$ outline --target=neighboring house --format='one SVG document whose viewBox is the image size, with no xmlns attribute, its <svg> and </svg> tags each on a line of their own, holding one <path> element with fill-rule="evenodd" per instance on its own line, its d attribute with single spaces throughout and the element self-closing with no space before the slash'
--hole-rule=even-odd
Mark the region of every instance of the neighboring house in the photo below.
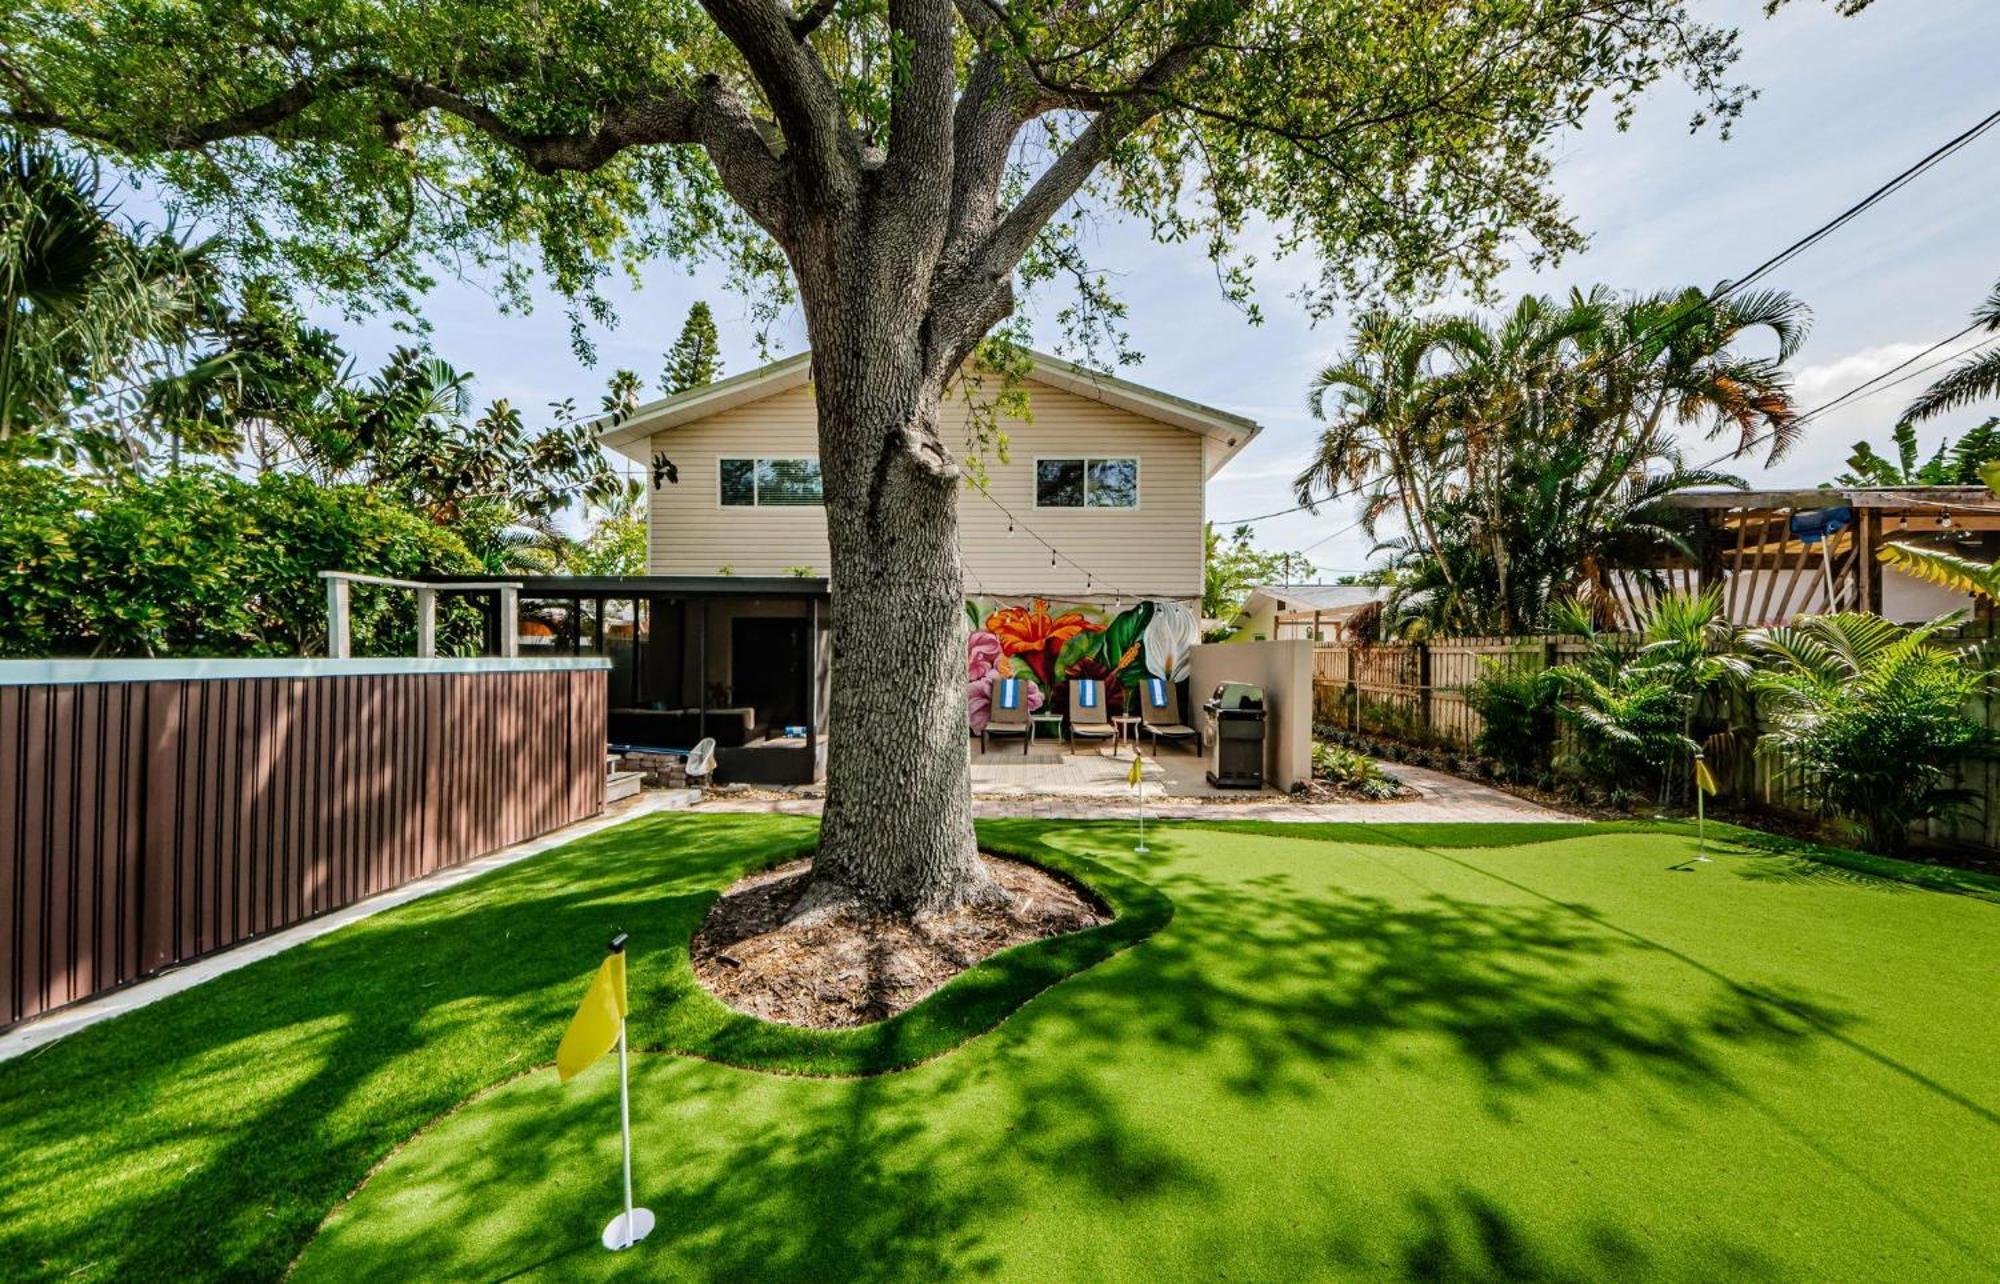
<svg viewBox="0 0 2000 1284">
<path fill-rule="evenodd" d="M 1107 603 L 1157 597 L 1196 604 L 1202 592 L 1205 483 L 1260 431 L 1251 420 L 1035 353 L 1026 388 L 1031 419 L 1000 421 L 1008 439 L 1006 459 L 986 458 L 987 491 L 961 490 L 960 535 L 968 591 L 987 597 Z M 657 454 L 673 462 L 673 478 L 650 491 L 648 572 L 674 576 L 826 574 L 829 557 L 823 512 L 819 505 L 818 443 L 809 354 L 801 354 L 738 376 L 644 405 L 600 437 L 605 445 L 649 467 Z M 943 440 L 959 450 L 971 431 L 966 403 L 956 398 L 943 406 Z M 1063 555 L 1052 567 L 1050 544 Z"/>
<path fill-rule="evenodd" d="M 808 354 L 644 405 L 599 435 L 603 445 L 640 463 L 650 480 L 648 576 L 611 582 L 545 580 L 523 584 L 522 602 L 575 625 L 558 630 L 553 649 L 601 650 L 611 658 L 611 739 L 626 744 L 675 748 L 702 734 L 719 739 L 725 776 L 749 780 L 809 780 L 820 770 L 829 666 L 826 522 L 821 503 L 817 419 Z M 1199 631 L 1196 613 L 1203 588 L 1205 483 L 1259 433 L 1254 421 L 1035 353 L 1025 383 L 1028 418 L 1002 418 L 1007 457 L 985 457 L 986 487 L 960 489 L 960 539 L 967 594 L 971 724 L 981 727 L 994 674 L 1029 678 L 1031 707 L 1061 708 L 1071 678 L 1105 678 L 1114 712 L 1145 674 L 1183 681 Z M 945 442 L 962 450 L 974 432 L 970 406 L 955 398 L 942 407 Z"/>
<path fill-rule="evenodd" d="M 1347 640 L 1352 620 L 1371 605 L 1383 601 L 1388 594 L 1384 588 L 1347 585 L 1287 585 L 1259 585 L 1252 590 L 1236 620 L 1238 637 L 1277 640 L 1305 638 L 1320 641 Z"/>
</svg>

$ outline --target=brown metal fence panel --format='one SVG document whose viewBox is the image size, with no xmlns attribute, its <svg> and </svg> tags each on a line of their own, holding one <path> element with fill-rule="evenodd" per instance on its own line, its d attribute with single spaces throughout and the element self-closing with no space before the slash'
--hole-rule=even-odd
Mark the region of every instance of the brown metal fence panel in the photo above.
<svg viewBox="0 0 2000 1284">
<path fill-rule="evenodd" d="M 607 675 L 601 668 L 0 685 L 0 1027 L 388 890 L 441 869 L 597 814 L 603 807 Z"/>
</svg>

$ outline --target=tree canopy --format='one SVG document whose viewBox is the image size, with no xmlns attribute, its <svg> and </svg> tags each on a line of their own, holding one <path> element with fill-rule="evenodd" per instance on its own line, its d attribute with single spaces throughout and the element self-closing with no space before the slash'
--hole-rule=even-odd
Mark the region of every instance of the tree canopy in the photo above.
<svg viewBox="0 0 2000 1284">
<path fill-rule="evenodd" d="M 1145 221 L 1163 239 L 1204 239 L 1238 292 L 1249 260 L 1232 246 L 1249 218 L 1275 219 L 1280 250 L 1330 250 L 1305 295 L 1319 306 L 1366 287 L 1422 288 L 1456 272 L 1483 280 L 1517 250 L 1535 261 L 1581 243 L 1550 189 L 1544 143 L 1605 95 L 1620 114 L 1663 75 L 1693 85 L 1706 118 L 1732 119 L 1748 96 L 1729 76 L 1736 34 L 1695 21 L 1678 0 L 1485 0 L 1445 6 L 1414 0 L 1177 0 L 1079 5 L 1055 0 L 619 0 L 618 4 L 280 0 L 247 8 L 208 1 L 169 7 L 132 0 L 25 0 L 0 17 L 0 123 L 60 132 L 151 179 L 230 237 L 240 265 L 355 298 L 408 306 L 440 262 L 492 273 L 521 301 L 536 261 L 584 319 L 609 315 L 595 287 L 623 261 L 718 254 L 749 275 L 776 275 L 783 263 L 761 233 L 775 233 L 797 263 L 814 221 L 863 202 L 957 211 L 943 280 L 985 316 L 1004 315 L 1016 266 L 1030 282 L 1062 274 L 1090 297 L 1101 285 L 1075 252 L 1079 193 Z"/>
</svg>

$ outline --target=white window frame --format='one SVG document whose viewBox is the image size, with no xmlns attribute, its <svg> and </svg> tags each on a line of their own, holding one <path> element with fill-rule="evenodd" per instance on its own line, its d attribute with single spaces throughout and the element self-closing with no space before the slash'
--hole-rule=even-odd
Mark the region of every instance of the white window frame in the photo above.
<svg viewBox="0 0 2000 1284">
<path fill-rule="evenodd" d="M 1031 460 L 1030 486 L 1034 509 L 1051 512 L 1129 513 L 1139 512 L 1143 505 L 1143 456 L 1104 453 L 1092 455 L 1036 455 Z M 1115 461 L 1129 460 L 1133 463 L 1135 502 L 1129 506 L 1093 506 L 1088 503 L 1089 487 L 1089 464 L 1093 461 Z M 1039 490 L 1039 464 L 1045 460 L 1056 462 L 1078 461 L 1084 463 L 1084 503 L 1078 506 L 1041 504 Z"/>
<path fill-rule="evenodd" d="M 757 485 L 758 464 L 777 460 L 794 461 L 810 460 L 819 466 L 821 458 L 815 453 L 788 453 L 780 455 L 741 456 L 737 455 L 717 456 L 717 469 L 716 502 L 718 510 L 729 511 L 748 509 L 755 511 L 803 511 L 824 510 L 824 482 L 822 469 L 822 500 L 817 504 L 809 505 L 801 504 L 764 505 L 761 501 Z M 753 496 L 751 505 L 727 504 L 721 493 L 722 479 L 722 464 L 727 461 L 746 459 L 752 463 Z"/>
</svg>

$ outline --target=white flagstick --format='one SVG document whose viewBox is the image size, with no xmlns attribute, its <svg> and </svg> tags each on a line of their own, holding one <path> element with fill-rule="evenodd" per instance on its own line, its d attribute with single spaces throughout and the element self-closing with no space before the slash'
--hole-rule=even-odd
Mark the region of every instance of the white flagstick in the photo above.
<svg viewBox="0 0 2000 1284">
<path fill-rule="evenodd" d="M 1135 853 L 1147 853 L 1149 850 L 1145 843 L 1144 832 L 1144 822 L 1145 818 L 1144 799 L 1143 757 L 1135 747 L 1135 764 L 1139 767 L 1140 775 L 1136 785 L 1139 794 L 1138 805 L 1138 842 L 1134 849 Z"/>
<path fill-rule="evenodd" d="M 1710 862 L 1705 853 L 1705 791 L 1697 785 L 1698 845 L 1698 854 L 1696 860 L 1702 862 Z"/>
<path fill-rule="evenodd" d="M 625 1022 L 621 1018 L 618 1041 L 620 1080 L 621 1127 L 623 1149 L 624 1212 L 606 1225 L 601 1240 L 607 1249 L 617 1251 L 631 1246 L 644 1239 L 655 1226 L 655 1217 L 649 1209 L 634 1207 L 631 1170 L 631 1139 L 629 1109 L 629 1071 Z"/>
</svg>

